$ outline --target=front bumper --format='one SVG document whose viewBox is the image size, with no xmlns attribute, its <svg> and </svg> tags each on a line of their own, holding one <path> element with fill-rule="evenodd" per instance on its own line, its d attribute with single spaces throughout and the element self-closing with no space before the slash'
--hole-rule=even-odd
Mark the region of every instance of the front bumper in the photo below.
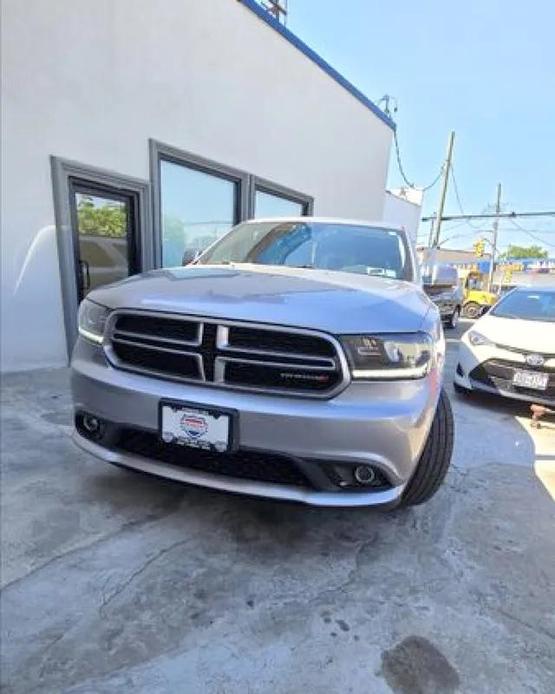
<svg viewBox="0 0 555 694">
<path fill-rule="evenodd" d="M 539 367 L 535 370 L 550 373 L 547 391 L 535 390 L 512 386 L 512 373 L 515 369 L 530 370 L 536 369 L 526 364 L 525 351 L 521 353 L 495 345 L 473 346 L 464 336 L 459 346 L 458 364 L 455 373 L 454 381 L 460 386 L 469 390 L 475 390 L 498 395 L 516 400 L 541 404 L 551 406 L 555 405 L 555 359 L 550 359 L 546 361 L 543 367 Z M 498 364 L 503 366 L 495 368 Z"/>
<path fill-rule="evenodd" d="M 326 506 L 393 506 L 400 501 L 404 488 L 414 472 L 433 420 L 441 386 L 439 375 L 435 370 L 423 379 L 397 382 L 352 383 L 336 397 L 327 400 L 256 394 L 173 382 L 114 369 L 106 360 L 102 349 L 79 338 L 72 360 L 72 387 L 76 411 L 85 412 L 121 427 L 154 433 L 158 431 L 158 415 L 160 398 L 238 411 L 238 434 L 240 450 L 279 454 L 299 463 L 311 483 L 311 488 L 242 479 L 190 469 L 183 465 L 170 464 L 94 442 L 75 432 L 74 439 L 77 444 L 102 460 L 161 476 L 215 489 Z M 318 469 L 331 463 L 346 465 L 368 464 L 376 468 L 388 482 L 388 488 L 348 490 L 333 485 Z"/>
</svg>

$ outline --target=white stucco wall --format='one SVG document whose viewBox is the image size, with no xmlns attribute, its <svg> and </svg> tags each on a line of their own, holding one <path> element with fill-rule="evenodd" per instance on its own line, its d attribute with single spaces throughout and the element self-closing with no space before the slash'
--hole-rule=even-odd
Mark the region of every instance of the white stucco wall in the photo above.
<svg viewBox="0 0 555 694">
<path fill-rule="evenodd" d="M 404 227 L 414 246 L 417 244 L 417 237 L 421 216 L 422 195 L 421 191 L 412 190 L 408 191 L 401 190 L 385 191 L 385 196 L 383 214 L 383 220 L 391 224 Z"/>
<path fill-rule="evenodd" d="M 72 0 L 2 0 L 2 370 L 64 364 L 66 357 L 49 158 L 51 154 L 147 180 L 149 176 L 148 137 L 247 171 L 314 196 L 316 214 L 381 219 L 391 137 L 388 126 L 298 50 L 236 0 L 95 0 L 89 3 Z"/>
</svg>

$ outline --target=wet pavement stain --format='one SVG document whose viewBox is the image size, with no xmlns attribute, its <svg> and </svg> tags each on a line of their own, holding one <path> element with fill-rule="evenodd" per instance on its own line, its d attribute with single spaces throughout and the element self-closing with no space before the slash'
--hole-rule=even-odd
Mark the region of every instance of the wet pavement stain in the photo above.
<svg viewBox="0 0 555 694">
<path fill-rule="evenodd" d="M 51 412 L 42 413 L 41 417 L 46 421 L 53 424 L 71 426 L 72 424 L 72 416 L 65 411 L 53 411 Z"/>
<path fill-rule="evenodd" d="M 457 690 L 460 684 L 460 679 L 457 672 L 437 647 L 425 638 L 418 636 L 410 636 L 392 648 L 382 653 L 382 672 L 388 684 L 394 692 L 401 694 L 448 694 Z"/>
</svg>

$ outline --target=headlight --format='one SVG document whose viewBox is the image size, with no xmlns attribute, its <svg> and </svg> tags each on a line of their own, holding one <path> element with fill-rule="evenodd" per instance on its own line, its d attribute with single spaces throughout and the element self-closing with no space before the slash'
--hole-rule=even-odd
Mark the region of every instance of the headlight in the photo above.
<svg viewBox="0 0 555 694">
<path fill-rule="evenodd" d="M 421 378 L 429 372 L 434 362 L 434 343 L 432 338 L 428 333 L 421 333 L 343 336 L 341 341 L 346 351 L 353 379 L 394 379 Z"/>
<path fill-rule="evenodd" d="M 91 341 L 100 344 L 102 343 L 106 321 L 109 311 L 106 307 L 97 304 L 85 298 L 80 305 L 78 315 L 78 328 L 80 335 Z"/>
<path fill-rule="evenodd" d="M 468 338 L 471 344 L 475 346 L 480 346 L 493 345 L 492 341 L 477 331 L 471 330 L 468 334 Z"/>
</svg>

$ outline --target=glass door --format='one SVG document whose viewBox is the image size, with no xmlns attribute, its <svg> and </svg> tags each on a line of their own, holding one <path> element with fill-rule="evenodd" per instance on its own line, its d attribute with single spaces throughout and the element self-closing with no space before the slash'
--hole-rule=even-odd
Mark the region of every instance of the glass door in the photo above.
<svg viewBox="0 0 555 694">
<path fill-rule="evenodd" d="M 70 187 L 70 202 L 73 228 L 78 292 L 79 302 L 94 288 L 123 279 L 139 270 L 138 251 L 137 210 L 138 200 L 136 194 L 80 180 L 72 180 Z"/>
</svg>

